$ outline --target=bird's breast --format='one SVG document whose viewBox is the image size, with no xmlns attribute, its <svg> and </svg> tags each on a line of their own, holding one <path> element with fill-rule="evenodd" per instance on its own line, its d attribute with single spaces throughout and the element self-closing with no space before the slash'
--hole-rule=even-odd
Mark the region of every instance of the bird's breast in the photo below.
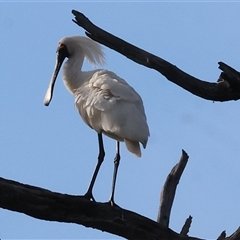
<svg viewBox="0 0 240 240">
<path fill-rule="evenodd" d="M 84 82 L 74 93 L 76 107 L 84 121 L 88 125 L 99 133 L 102 132 L 111 137 L 120 141 L 126 139 L 142 142 L 145 146 L 149 135 L 149 131 L 146 120 L 143 104 L 141 98 L 132 87 L 128 85 L 125 81 L 119 78 L 111 72 L 103 71 L 95 72 L 89 80 Z"/>
</svg>

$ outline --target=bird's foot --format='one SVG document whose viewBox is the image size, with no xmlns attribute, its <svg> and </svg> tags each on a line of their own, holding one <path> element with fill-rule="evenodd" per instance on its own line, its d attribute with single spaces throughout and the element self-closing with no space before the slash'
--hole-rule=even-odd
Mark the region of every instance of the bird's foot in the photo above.
<svg viewBox="0 0 240 240">
<path fill-rule="evenodd" d="M 86 194 L 83 195 L 83 197 L 91 201 L 92 201 L 96 202 L 93 196 L 92 191 L 87 191 Z"/>
<path fill-rule="evenodd" d="M 109 198 L 111 199 L 106 203 L 110 204 L 110 206 L 115 207 L 119 207 L 115 202 L 113 198 Z"/>
</svg>

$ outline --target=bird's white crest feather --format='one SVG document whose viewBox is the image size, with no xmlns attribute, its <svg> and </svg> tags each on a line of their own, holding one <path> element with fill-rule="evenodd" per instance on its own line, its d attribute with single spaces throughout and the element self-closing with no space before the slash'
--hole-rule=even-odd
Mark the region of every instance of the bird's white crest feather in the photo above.
<svg viewBox="0 0 240 240">
<path fill-rule="evenodd" d="M 105 55 L 104 53 L 101 45 L 94 41 L 89 38 L 81 36 L 73 36 L 75 37 L 70 37 L 74 40 L 75 40 L 84 55 L 89 63 L 95 66 L 99 65 L 103 65 L 106 64 L 105 59 Z"/>
<path fill-rule="evenodd" d="M 139 143 L 141 143 L 145 149 L 149 135 L 149 132 L 142 100 L 139 94 L 124 80 L 111 71 L 100 69 L 82 72 L 81 68 L 85 57 L 91 65 L 96 65 L 105 64 L 105 60 L 103 51 L 101 45 L 86 37 L 78 36 L 73 37 L 65 37 L 58 43 L 66 45 L 69 55 L 68 59 L 64 66 L 63 79 L 66 86 L 75 97 L 75 103 L 77 108 L 85 123 L 99 133 L 102 133 L 118 141 L 125 141 L 128 150 L 140 158 L 141 155 Z"/>
</svg>

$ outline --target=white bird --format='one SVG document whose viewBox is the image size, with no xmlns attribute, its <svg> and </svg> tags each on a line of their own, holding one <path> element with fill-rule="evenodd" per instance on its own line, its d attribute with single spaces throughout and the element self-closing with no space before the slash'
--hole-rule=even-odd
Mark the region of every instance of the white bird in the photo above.
<svg viewBox="0 0 240 240">
<path fill-rule="evenodd" d="M 44 104 L 48 106 L 52 98 L 53 91 L 55 82 L 63 61 L 67 57 L 68 59 L 64 65 L 63 76 L 63 81 L 66 87 L 73 95 L 75 99 L 75 105 L 84 122 L 98 133 L 99 151 L 98 162 L 87 192 L 84 196 L 89 199 L 95 200 L 93 196 L 92 191 L 98 172 L 105 155 L 102 137 L 102 133 L 107 136 L 117 141 L 117 145 L 116 156 L 114 160 L 114 168 L 111 197 L 109 201 L 111 205 L 115 205 L 114 196 L 116 177 L 120 159 L 119 148 L 119 141 L 124 141 L 128 150 L 137 156 L 141 158 L 140 142 L 145 148 L 150 135 L 142 100 L 139 94 L 124 80 L 111 71 L 101 69 L 97 69 L 90 71 L 82 71 L 81 68 L 85 57 L 93 66 L 105 64 L 104 54 L 100 45 L 87 37 L 77 36 L 63 38 L 59 41 L 57 51 L 57 56 L 55 68 L 48 88 L 44 100 Z"/>
</svg>

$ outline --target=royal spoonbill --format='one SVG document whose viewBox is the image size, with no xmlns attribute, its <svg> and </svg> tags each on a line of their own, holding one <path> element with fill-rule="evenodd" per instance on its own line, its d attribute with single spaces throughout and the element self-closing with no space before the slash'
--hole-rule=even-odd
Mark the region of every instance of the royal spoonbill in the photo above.
<svg viewBox="0 0 240 240">
<path fill-rule="evenodd" d="M 105 155 L 103 143 L 102 134 L 116 140 L 116 156 L 114 159 L 114 168 L 112 184 L 112 189 L 109 202 L 115 206 L 114 196 L 117 172 L 120 160 L 119 143 L 124 141 L 128 150 L 137 156 L 141 158 L 140 142 L 145 149 L 149 135 L 149 130 L 144 109 L 143 102 L 140 96 L 126 81 L 119 77 L 113 72 L 107 70 L 99 69 L 88 71 L 81 70 L 85 57 L 93 66 L 105 64 L 104 54 L 100 44 L 86 37 L 78 36 L 65 37 L 59 41 L 57 49 L 57 56 L 55 68 L 48 88 L 44 100 L 44 104 L 48 106 L 52 98 L 54 86 L 58 73 L 65 58 L 68 58 L 63 69 L 63 81 L 66 87 L 73 95 L 75 99 L 75 105 L 84 122 L 91 128 L 97 132 L 98 136 L 99 150 L 98 161 L 88 189 L 84 196 L 90 200 L 95 201 L 92 191 L 97 175 Z"/>
</svg>

